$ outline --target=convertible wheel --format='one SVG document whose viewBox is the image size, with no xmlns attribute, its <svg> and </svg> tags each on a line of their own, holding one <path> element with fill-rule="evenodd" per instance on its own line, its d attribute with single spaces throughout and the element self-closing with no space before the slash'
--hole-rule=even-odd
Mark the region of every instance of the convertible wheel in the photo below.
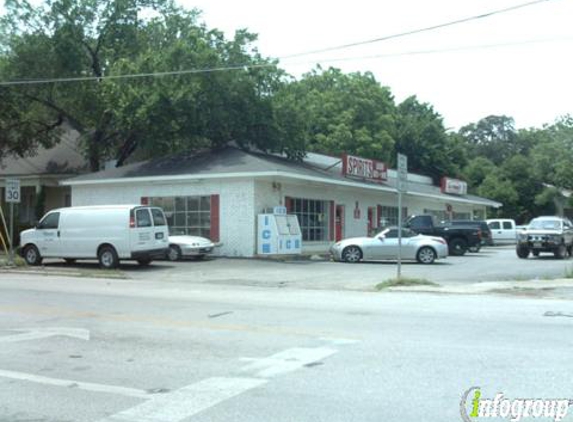
<svg viewBox="0 0 573 422">
<path fill-rule="evenodd" d="M 430 247 L 425 246 L 421 248 L 418 252 L 416 257 L 417 261 L 423 264 L 431 264 L 435 261 L 436 257 L 436 252 Z"/>
<path fill-rule="evenodd" d="M 356 246 L 349 246 L 343 250 L 342 257 L 342 258 L 345 262 L 354 263 L 359 262 L 362 258 L 362 252 L 360 248 Z"/>
<path fill-rule="evenodd" d="M 169 245 L 169 250 L 167 254 L 167 258 L 171 261 L 176 261 L 180 260 L 182 255 L 180 247 L 176 245 Z"/>
</svg>

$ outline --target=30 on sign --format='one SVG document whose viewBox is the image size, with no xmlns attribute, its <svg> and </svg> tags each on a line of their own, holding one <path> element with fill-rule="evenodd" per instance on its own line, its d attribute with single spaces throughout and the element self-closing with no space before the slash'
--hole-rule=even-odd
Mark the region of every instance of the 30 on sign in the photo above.
<svg viewBox="0 0 573 422">
<path fill-rule="evenodd" d="M 343 174 L 347 176 L 357 177 L 377 181 L 383 181 L 387 180 L 387 168 L 385 163 L 374 160 L 348 155 L 345 155 L 343 158 Z"/>
<path fill-rule="evenodd" d="M 20 203 L 20 183 L 18 179 L 5 179 L 5 201 L 9 203 Z"/>
</svg>

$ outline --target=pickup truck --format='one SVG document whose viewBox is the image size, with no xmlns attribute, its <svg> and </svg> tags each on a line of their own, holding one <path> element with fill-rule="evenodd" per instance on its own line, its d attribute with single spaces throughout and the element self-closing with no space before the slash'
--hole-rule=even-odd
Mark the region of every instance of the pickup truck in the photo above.
<svg viewBox="0 0 573 422">
<path fill-rule="evenodd" d="M 405 221 L 404 226 L 419 234 L 441 237 L 446 240 L 448 245 L 449 255 L 460 256 L 465 254 L 469 248 L 478 248 L 481 243 L 481 232 L 479 228 L 468 226 L 453 226 L 445 224 L 438 224 L 434 216 L 428 215 L 415 215 L 410 217 Z"/>
</svg>

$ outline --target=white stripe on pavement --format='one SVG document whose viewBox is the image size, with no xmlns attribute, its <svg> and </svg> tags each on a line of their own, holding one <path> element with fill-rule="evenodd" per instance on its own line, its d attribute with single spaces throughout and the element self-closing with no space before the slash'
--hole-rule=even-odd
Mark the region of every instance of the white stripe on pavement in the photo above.
<svg viewBox="0 0 573 422">
<path fill-rule="evenodd" d="M 250 378 L 232 378 L 217 377 L 204 380 L 180 389 L 173 392 L 156 396 L 146 402 L 98 421 L 99 422 L 178 422 L 216 405 L 221 402 L 266 383 L 266 380 Z"/>
<path fill-rule="evenodd" d="M 144 398 L 152 397 L 155 395 L 150 394 L 143 390 L 136 389 L 125 387 L 92 383 L 46 377 L 32 374 L 10 371 L 4 370 L 0 370 L 0 377 L 48 385 L 71 388 L 75 388 L 83 390 L 98 392 L 115 394 L 133 397 Z"/>
<path fill-rule="evenodd" d="M 263 378 L 269 378 L 286 373 L 295 371 L 305 366 L 319 361 L 336 353 L 337 349 L 323 348 L 291 348 L 273 355 L 269 357 L 260 359 L 243 358 L 243 360 L 248 360 L 253 362 L 240 369 L 244 372 L 256 372 L 255 376 Z"/>
</svg>

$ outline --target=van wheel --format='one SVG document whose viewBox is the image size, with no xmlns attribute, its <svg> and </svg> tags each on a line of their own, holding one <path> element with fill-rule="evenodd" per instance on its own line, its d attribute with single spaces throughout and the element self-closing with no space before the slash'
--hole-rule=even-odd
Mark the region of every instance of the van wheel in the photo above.
<svg viewBox="0 0 573 422">
<path fill-rule="evenodd" d="M 146 259 L 139 259 L 137 260 L 138 264 L 142 266 L 146 266 L 150 264 L 152 261 L 152 259 L 148 258 L 144 258 Z"/>
<path fill-rule="evenodd" d="M 76 263 L 76 259 L 69 258 L 65 258 L 64 260 L 68 265 L 72 265 Z"/>
<path fill-rule="evenodd" d="M 98 255 L 98 260 L 101 267 L 105 269 L 111 269 L 115 268 L 119 265 L 119 261 L 116 250 L 111 246 L 104 246 L 99 249 Z"/>
<path fill-rule="evenodd" d="M 36 266 L 41 264 L 42 262 L 42 258 L 36 246 L 32 245 L 29 245 L 25 247 L 24 252 L 24 258 L 27 264 L 29 265 Z"/>
</svg>

